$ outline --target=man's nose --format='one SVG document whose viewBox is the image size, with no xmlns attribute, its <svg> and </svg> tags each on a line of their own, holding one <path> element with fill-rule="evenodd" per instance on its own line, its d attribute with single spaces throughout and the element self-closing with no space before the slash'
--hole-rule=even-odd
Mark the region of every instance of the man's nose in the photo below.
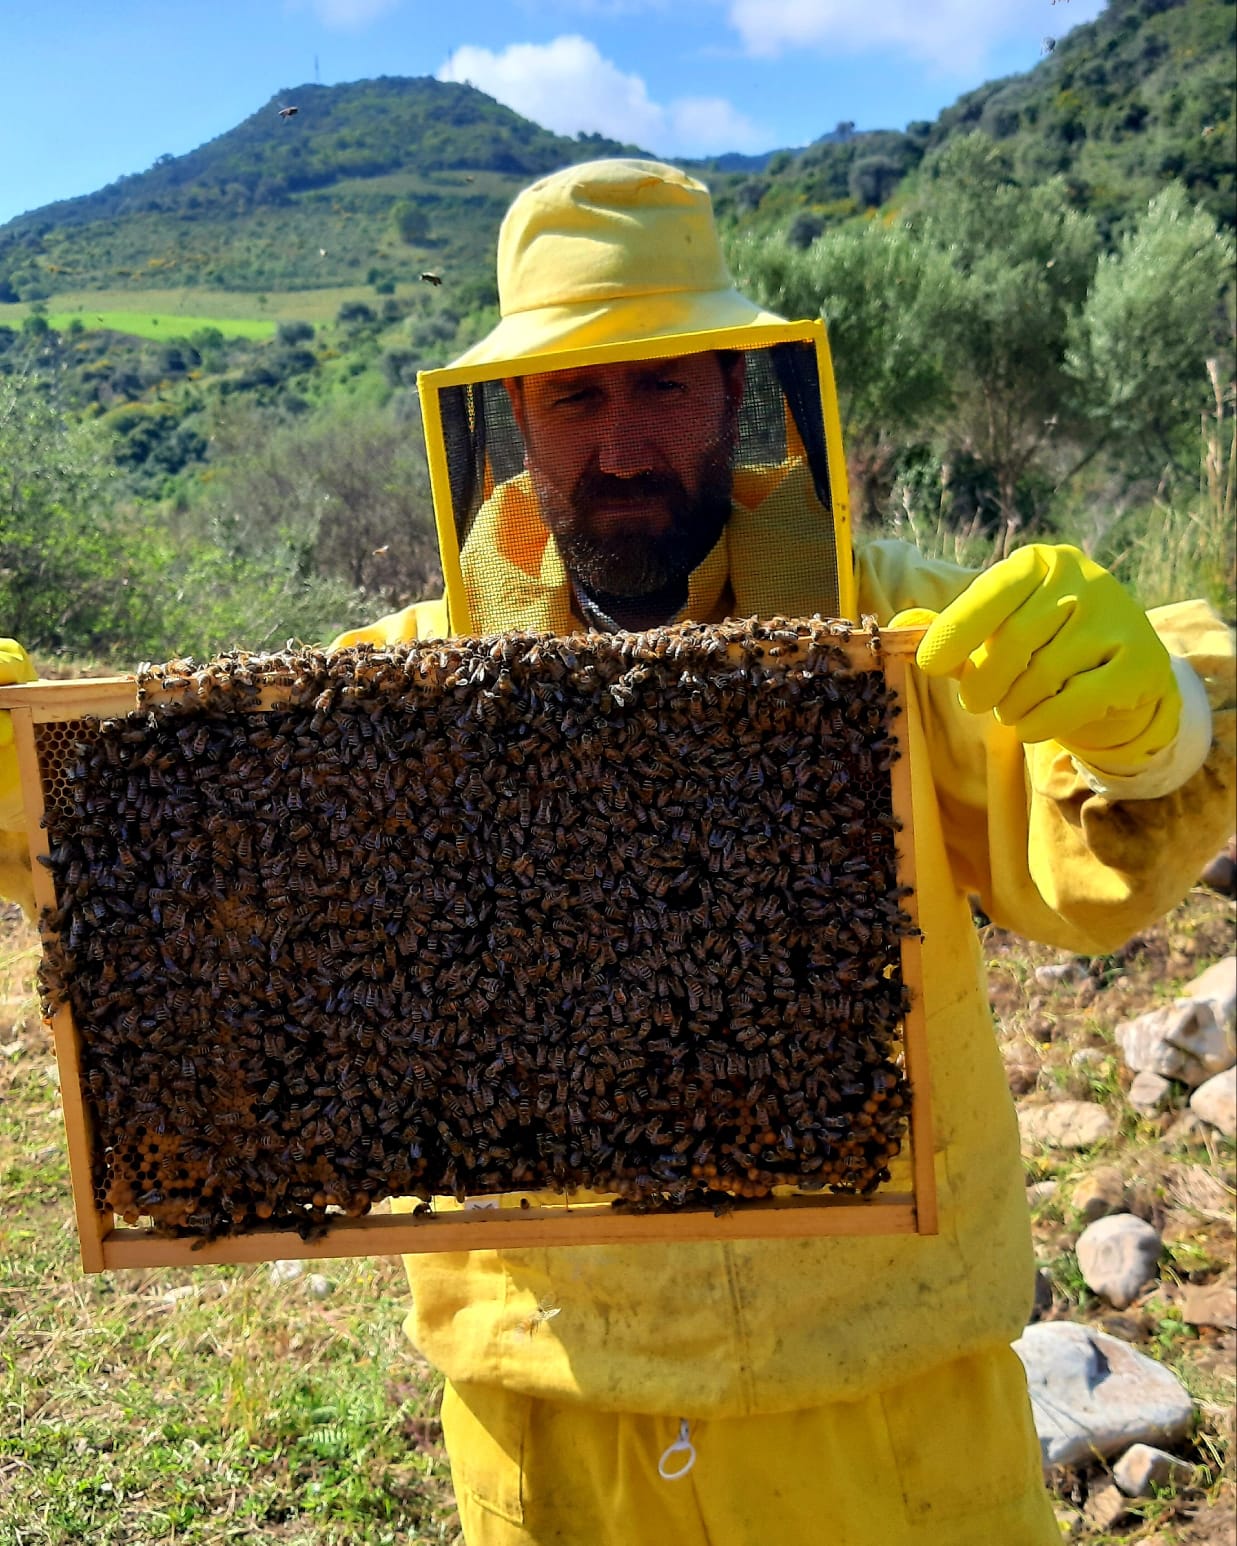
<svg viewBox="0 0 1237 1546">
<path fill-rule="evenodd" d="M 618 477 L 631 477 L 656 468 L 658 459 L 654 434 L 656 426 L 650 419 L 647 411 L 621 403 L 607 406 L 596 427 L 597 468 L 603 473 Z"/>
</svg>

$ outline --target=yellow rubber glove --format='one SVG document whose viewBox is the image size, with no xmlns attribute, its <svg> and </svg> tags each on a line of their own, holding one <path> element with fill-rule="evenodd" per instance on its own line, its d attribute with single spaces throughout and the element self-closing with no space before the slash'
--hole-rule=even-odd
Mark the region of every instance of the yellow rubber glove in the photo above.
<svg viewBox="0 0 1237 1546">
<path fill-rule="evenodd" d="M 7 828 L 19 823 L 23 802 L 10 714 L 0 710 L 0 826 Z M 14 639 L 0 639 L 0 685 L 9 685 L 35 680 L 37 673 L 25 650 Z"/>
<path fill-rule="evenodd" d="M 889 626 L 928 626 L 916 654 L 917 665 L 929 676 L 957 676 L 962 705 L 976 715 L 991 711 L 1024 742 L 1054 740 L 1094 770 L 1124 777 L 1141 771 L 1176 738 L 1182 701 L 1169 654 L 1140 606 L 1109 573 L 1074 547 L 1033 543 L 982 573 L 938 615 L 919 609 L 899 614 Z"/>
</svg>

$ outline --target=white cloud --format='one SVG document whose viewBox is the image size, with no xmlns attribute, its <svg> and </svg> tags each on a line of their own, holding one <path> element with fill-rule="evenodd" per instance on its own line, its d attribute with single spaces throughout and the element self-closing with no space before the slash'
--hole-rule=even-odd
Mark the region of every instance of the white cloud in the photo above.
<svg viewBox="0 0 1237 1546">
<path fill-rule="evenodd" d="M 437 72 L 439 80 L 468 82 L 528 118 L 560 134 L 594 132 L 664 154 L 704 154 L 755 148 L 768 137 L 725 99 L 683 97 L 662 105 L 651 98 L 640 75 L 625 73 L 603 56 L 592 42 L 578 35 L 563 35 L 546 44 L 511 44 L 499 53 L 470 44 L 457 49 Z"/>
<path fill-rule="evenodd" d="M 774 58 L 790 50 L 808 47 L 844 53 L 894 48 L 950 73 L 971 73 L 982 67 L 989 51 L 1003 40 L 1025 34 L 1038 38 L 1041 34 L 1059 36 L 1081 22 L 1093 20 L 1103 8 L 1104 0 L 1065 0 L 1049 5 L 1046 0 L 893 0 L 871 0 L 865 5 L 852 0 L 728 0 L 729 18 L 749 55 Z"/>
<path fill-rule="evenodd" d="M 343 30 L 358 30 L 397 8 L 402 0 L 293 0 L 294 9 L 302 9 L 307 5 L 325 27 Z"/>
</svg>

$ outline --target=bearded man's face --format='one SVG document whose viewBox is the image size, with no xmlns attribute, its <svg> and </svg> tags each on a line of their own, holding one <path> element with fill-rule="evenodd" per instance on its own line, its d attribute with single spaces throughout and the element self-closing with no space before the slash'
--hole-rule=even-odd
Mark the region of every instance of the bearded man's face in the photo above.
<svg viewBox="0 0 1237 1546">
<path fill-rule="evenodd" d="M 545 373 L 508 382 L 513 408 L 525 442 L 527 467 L 543 520 L 555 537 L 567 571 L 590 593 L 625 598 L 647 596 L 686 578 L 716 544 L 730 515 L 733 447 L 743 379 L 741 354 L 723 361 L 713 352 L 672 359 L 628 362 Z"/>
</svg>

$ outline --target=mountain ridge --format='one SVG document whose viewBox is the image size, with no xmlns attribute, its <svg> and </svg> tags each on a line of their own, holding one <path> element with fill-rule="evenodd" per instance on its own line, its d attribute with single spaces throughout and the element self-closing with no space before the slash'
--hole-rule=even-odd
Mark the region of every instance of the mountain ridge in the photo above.
<svg viewBox="0 0 1237 1546">
<path fill-rule="evenodd" d="M 234 127 L 181 156 L 167 156 L 96 191 L 26 212 L 0 227 L 0 301 L 35 301 L 74 291 L 206 286 L 249 293 L 414 282 L 426 268 L 448 268 L 471 301 L 492 299 L 493 249 L 501 216 L 520 186 L 555 167 L 599 156 L 658 153 L 597 135 L 557 136 L 469 85 L 423 77 L 380 76 L 331 87 L 308 83 L 279 92 Z M 857 130 L 843 123 L 800 149 L 675 160 L 709 180 L 721 225 L 784 233 L 803 246 L 826 228 L 895 201 L 925 155 L 954 135 L 980 130 L 1005 147 L 1015 181 L 1064 175 L 1077 205 L 1094 209 L 1109 237 L 1168 179 L 1177 178 L 1224 225 L 1233 226 L 1237 185 L 1231 62 L 1237 43 L 1237 0 L 1112 0 L 1096 21 L 1075 26 L 1032 70 L 972 88 L 936 117 L 895 130 Z"/>
</svg>

